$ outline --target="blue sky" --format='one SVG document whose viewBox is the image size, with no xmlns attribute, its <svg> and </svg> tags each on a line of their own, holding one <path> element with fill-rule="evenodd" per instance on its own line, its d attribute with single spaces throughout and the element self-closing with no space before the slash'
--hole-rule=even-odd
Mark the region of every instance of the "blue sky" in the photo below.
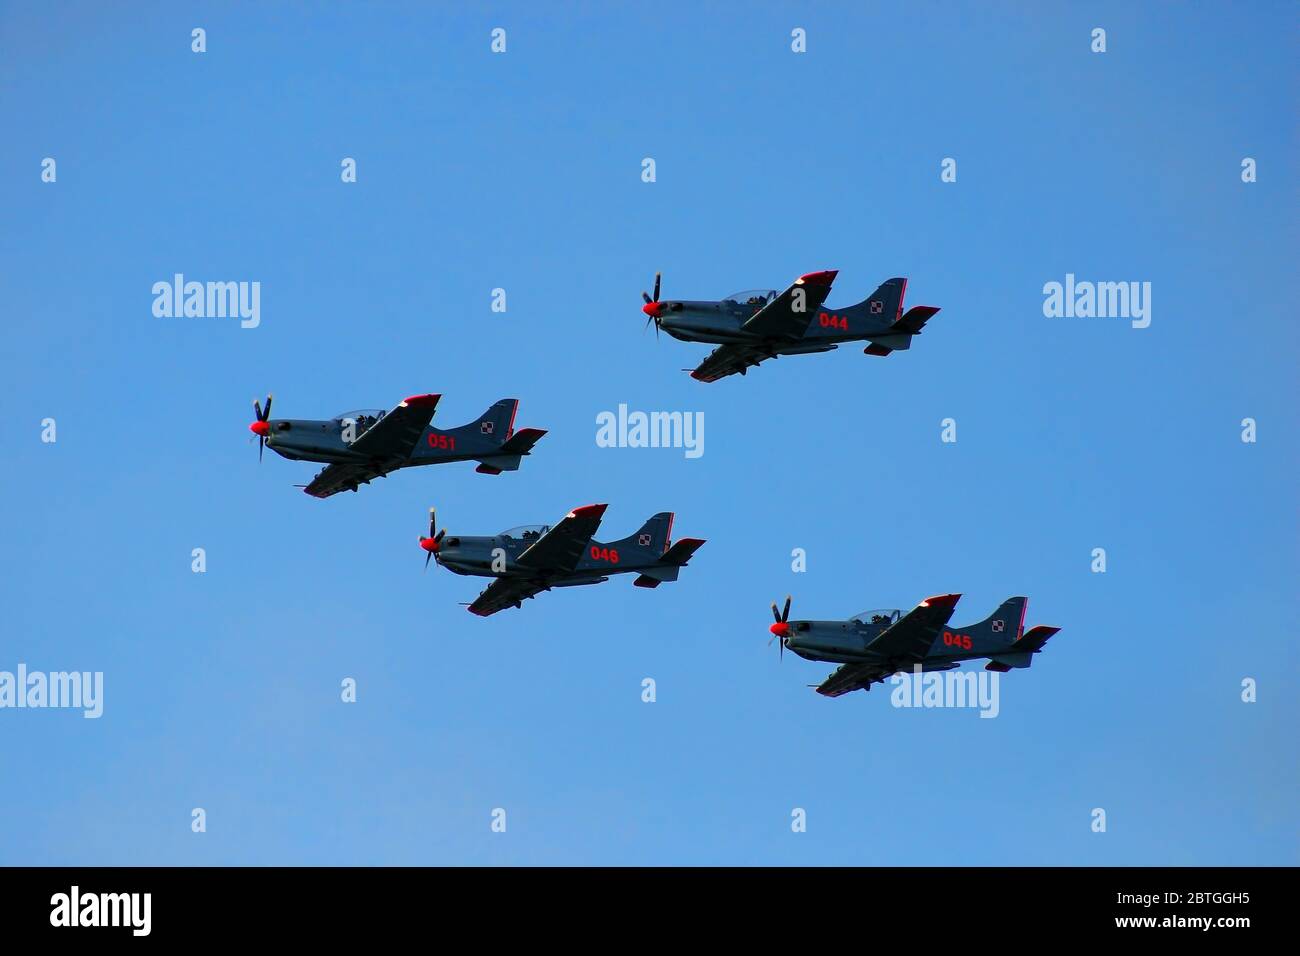
<svg viewBox="0 0 1300 956">
<path fill-rule="evenodd" d="M 1286 4 L 999 5 L 915 4 L 529 6 L 160 4 L 119 12 L 94 3 L 0 6 L 0 251 L 6 296 L 1 668 L 104 671 L 104 714 L 0 709 L 0 864 L 1295 864 L 1296 554 L 1294 9 Z M 1030 596 L 1028 621 L 1064 628 L 1030 669 L 1001 680 L 1001 714 L 891 708 L 887 689 L 827 701 L 808 690 L 832 669 L 766 648 L 769 601 L 794 594 L 794 617 L 837 617 L 961 591 L 956 622 L 978 621 L 1008 595 Z M 684 375 L 708 350 L 644 332 L 639 294 L 662 269 L 665 297 L 707 298 L 839 268 L 831 305 L 858 302 L 888 276 L 909 276 L 908 303 L 943 307 L 911 351 L 880 360 L 855 350 L 784 360 L 706 387 Z M 439 424 L 469 422 L 498 397 L 520 397 L 519 425 L 551 430 L 520 472 L 489 479 L 464 464 L 404 472 L 359 493 L 317 502 L 294 489 L 317 469 L 269 455 L 259 468 L 249 439 L 250 399 L 270 390 L 279 416 L 314 417 L 440 391 Z M 623 537 L 654 511 L 676 510 L 675 534 L 709 539 L 679 582 L 646 592 L 626 579 L 555 593 L 483 621 L 464 612 L 483 582 L 430 570 L 416 544 L 431 504 L 452 531 L 487 533 L 606 501 L 605 538 Z M 261 282 L 261 324 L 153 317 L 151 285 L 180 272 L 193 279 Z M 596 414 L 618 407 L 704 412 L 706 453 L 596 447 Z M 1043 287 L 1065 278 L 1152 282 L 1152 321 L 1043 317 Z M 507 29 L 507 54 L 489 53 L 489 30 Z M 339 702 L 342 678 L 358 680 L 358 703 Z M 340 182 L 342 157 L 358 160 L 358 183 Z M 808 53 L 790 52 L 792 28 L 807 29 Z M 1240 181 L 1242 158 L 1257 159 L 1258 183 Z M 207 833 L 190 832 L 191 808 L 207 810 Z M 42 158 L 57 159 L 57 183 L 40 182 Z M 192 28 L 206 28 L 208 52 L 190 52 Z M 944 157 L 958 160 L 957 183 L 939 181 Z M 1107 53 L 1089 52 L 1095 26 L 1107 29 Z M 1240 702 L 1245 677 L 1258 680 L 1258 703 Z M 207 550 L 207 573 L 190 572 L 193 547 Z M 494 287 L 507 289 L 508 312 L 489 310 Z M 507 810 L 507 833 L 489 831 L 494 807 Z M 958 442 L 939 441 L 945 417 L 957 419 Z M 1258 421 L 1258 442 L 1240 441 L 1244 417 Z M 807 810 L 807 833 L 791 832 L 792 808 Z M 39 440 L 45 417 L 57 419 L 57 443 Z M 1107 549 L 1107 573 L 1089 570 L 1095 547 Z M 790 571 L 794 547 L 808 552 L 807 573 Z M 1094 807 L 1107 810 L 1107 833 L 1090 831 Z M 641 702 L 642 678 L 657 681 L 657 702 Z"/>
</svg>

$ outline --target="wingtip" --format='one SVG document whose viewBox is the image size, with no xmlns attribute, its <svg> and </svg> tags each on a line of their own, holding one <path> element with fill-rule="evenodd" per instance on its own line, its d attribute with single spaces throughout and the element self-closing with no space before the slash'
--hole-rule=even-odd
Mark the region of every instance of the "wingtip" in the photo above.
<svg viewBox="0 0 1300 956">
<path fill-rule="evenodd" d="M 569 517 L 583 517 L 598 518 L 602 517 L 608 507 L 607 503 L 594 504 L 586 505 L 575 508 L 571 511 Z"/>
<path fill-rule="evenodd" d="M 411 407 L 435 407 L 441 398 L 441 394 L 425 394 L 419 395 L 409 396 L 403 400 L 402 404 Z"/>
<path fill-rule="evenodd" d="M 920 606 L 927 607 L 952 608 L 957 604 L 962 595 L 958 593 L 953 594 L 943 594 L 930 597 L 921 602 Z"/>
<path fill-rule="evenodd" d="M 838 270 L 824 270 L 801 275 L 797 281 L 796 279 L 796 284 L 826 286 L 830 286 L 838 274 Z"/>
</svg>

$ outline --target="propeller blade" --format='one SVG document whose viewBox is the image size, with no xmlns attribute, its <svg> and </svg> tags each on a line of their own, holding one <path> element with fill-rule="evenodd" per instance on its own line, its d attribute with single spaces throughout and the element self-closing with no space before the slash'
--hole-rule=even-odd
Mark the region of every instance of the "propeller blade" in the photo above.
<svg viewBox="0 0 1300 956">
<path fill-rule="evenodd" d="M 426 552 L 426 559 L 424 567 L 424 570 L 426 573 L 431 559 L 433 555 L 432 552 Z"/>
<path fill-rule="evenodd" d="M 777 609 L 777 605 L 775 601 L 771 603 L 771 609 L 774 616 L 774 621 L 777 623 L 781 623 L 782 619 Z"/>
<path fill-rule="evenodd" d="M 446 533 L 444 529 L 439 530 L 435 537 L 434 536 L 435 543 L 440 543 Z"/>
<path fill-rule="evenodd" d="M 437 539 L 441 536 L 435 535 L 436 523 L 436 509 L 431 507 L 429 511 L 429 537 Z"/>
<path fill-rule="evenodd" d="M 642 293 L 643 299 L 646 304 L 650 304 L 653 300 L 651 298 L 649 294 L 644 291 Z"/>
<path fill-rule="evenodd" d="M 265 421 L 269 419 L 271 411 L 273 397 L 272 394 L 268 393 L 267 400 L 262 420 Z"/>
<path fill-rule="evenodd" d="M 259 449 L 259 465 L 263 458 L 263 451 L 265 443 L 265 437 L 258 435 Z"/>
<path fill-rule="evenodd" d="M 656 272 L 654 287 L 653 301 L 658 303 L 660 296 L 661 272 Z"/>
<path fill-rule="evenodd" d="M 253 401 L 255 412 L 255 421 L 264 421 L 261 408 L 259 401 L 255 398 Z"/>
<path fill-rule="evenodd" d="M 788 617 L 791 606 L 791 596 L 787 595 L 783 610 L 780 619 L 782 623 L 788 621 Z"/>
</svg>

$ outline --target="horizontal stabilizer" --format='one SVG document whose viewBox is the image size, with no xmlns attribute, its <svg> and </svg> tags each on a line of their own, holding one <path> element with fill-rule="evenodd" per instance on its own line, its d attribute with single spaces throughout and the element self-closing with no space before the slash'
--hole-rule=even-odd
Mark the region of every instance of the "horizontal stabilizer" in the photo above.
<svg viewBox="0 0 1300 956">
<path fill-rule="evenodd" d="M 661 563 L 685 566 L 694 553 L 706 542 L 702 539 L 684 538 L 674 543 L 670 549 L 662 555 Z"/>
<path fill-rule="evenodd" d="M 904 332 L 910 334 L 918 334 L 924 326 L 940 309 L 936 307 L 926 306 L 916 306 L 909 309 L 891 328 L 890 332 Z"/>
<path fill-rule="evenodd" d="M 503 443 L 500 450 L 503 455 L 527 455 L 531 449 L 547 432 L 546 430 L 531 428 L 524 428 L 519 430 Z"/>
<path fill-rule="evenodd" d="M 1040 651 L 1050 638 L 1059 632 L 1060 628 L 1048 626 L 1038 625 L 1028 631 L 1013 645 L 1017 651 L 1032 653 Z"/>
</svg>

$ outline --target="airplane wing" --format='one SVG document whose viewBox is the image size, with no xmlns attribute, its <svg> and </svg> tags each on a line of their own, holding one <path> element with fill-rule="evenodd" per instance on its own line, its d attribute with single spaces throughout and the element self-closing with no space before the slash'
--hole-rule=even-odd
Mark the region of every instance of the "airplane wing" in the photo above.
<svg viewBox="0 0 1300 956">
<path fill-rule="evenodd" d="M 468 608 L 474 614 L 486 617 L 508 607 L 516 606 L 523 601 L 549 588 L 543 580 L 513 577 L 497 577 L 475 600 Z"/>
<path fill-rule="evenodd" d="M 395 469 L 395 466 L 387 467 L 376 463 L 360 462 L 331 464 L 318 473 L 310 484 L 304 488 L 305 493 L 323 499 L 343 491 L 354 490 L 360 485 L 378 477 L 383 477 Z"/>
<path fill-rule="evenodd" d="M 707 383 L 712 382 L 736 373 L 743 373 L 750 367 L 756 366 L 765 359 L 773 357 L 770 351 L 746 345 L 728 344 L 717 347 L 691 374 L 691 378 Z"/>
<path fill-rule="evenodd" d="M 354 441 L 350 447 L 352 451 L 377 459 L 394 458 L 405 459 L 409 457 L 431 420 L 441 395 L 420 395 L 406 398 L 398 406 L 381 418 Z"/>
<path fill-rule="evenodd" d="M 948 594 L 928 598 L 881 633 L 865 649 L 878 656 L 878 660 L 850 663 L 842 666 L 817 688 L 818 693 L 832 698 L 868 686 L 874 682 L 923 660 L 944 626 L 949 622 L 960 595 Z"/>
<path fill-rule="evenodd" d="M 519 566 L 549 572 L 568 572 L 575 568 L 599 526 L 607 504 L 595 504 L 576 508 L 519 555 L 515 562 Z"/>
<path fill-rule="evenodd" d="M 370 460 L 332 464 L 323 469 L 304 490 L 307 494 L 323 499 L 346 490 L 356 490 L 359 485 L 389 474 L 408 458 L 431 420 L 439 400 L 439 394 L 410 396 L 367 429 L 350 446 L 353 451 L 368 456 Z"/>
<path fill-rule="evenodd" d="M 876 663 L 855 662 L 844 664 L 827 678 L 817 689 L 817 693 L 833 698 L 860 689 L 868 687 L 876 681 L 888 676 L 890 671 Z"/>
<path fill-rule="evenodd" d="M 811 319 L 828 296 L 837 271 L 833 270 L 806 274 L 799 278 L 786 290 L 761 308 L 741 326 L 742 331 L 767 338 L 800 339 L 805 332 Z"/>
</svg>

